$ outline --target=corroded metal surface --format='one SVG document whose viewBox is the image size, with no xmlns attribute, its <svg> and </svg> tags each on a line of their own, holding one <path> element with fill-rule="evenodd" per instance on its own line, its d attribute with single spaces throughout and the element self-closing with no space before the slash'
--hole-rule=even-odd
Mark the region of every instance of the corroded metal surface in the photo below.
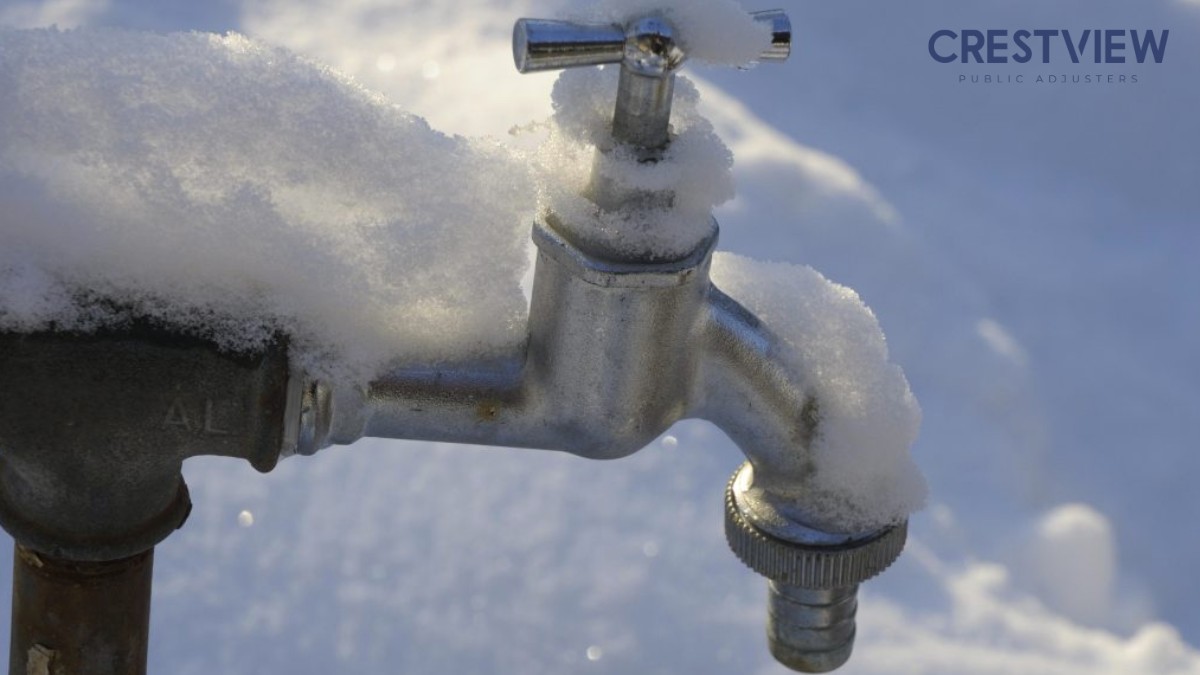
<svg viewBox="0 0 1200 675">
<path fill-rule="evenodd" d="M 64 559 L 113 561 L 151 548 L 181 525 L 191 508 L 181 474 L 182 460 L 196 455 L 242 457 L 264 472 L 276 464 L 283 444 L 289 373 L 285 346 L 280 343 L 259 354 L 239 355 L 224 353 L 209 343 L 144 327 L 83 336 L 51 333 L 24 335 L 0 334 L 0 381 L 6 389 L 0 400 L 0 524 L 21 543 Z"/>
<path fill-rule="evenodd" d="M 153 549 L 124 559 L 105 562 L 83 562 L 58 559 L 18 545 L 14 553 L 12 621 L 9 667 L 9 675 L 143 675 L 146 671 L 153 560 Z"/>
</svg>

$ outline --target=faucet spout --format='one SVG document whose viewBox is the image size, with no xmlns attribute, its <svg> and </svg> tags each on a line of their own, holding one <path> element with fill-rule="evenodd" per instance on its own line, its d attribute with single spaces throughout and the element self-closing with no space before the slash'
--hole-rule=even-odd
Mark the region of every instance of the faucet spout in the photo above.
<svg viewBox="0 0 1200 675">
<path fill-rule="evenodd" d="M 757 492 L 771 492 L 777 502 L 789 504 L 788 519 L 819 525 L 817 515 L 799 508 L 813 467 L 809 450 L 818 426 L 818 402 L 801 373 L 784 353 L 787 348 L 758 317 L 714 285 L 709 290 L 700 345 L 701 355 L 693 396 L 694 416 L 713 422 L 741 448 L 755 472 Z"/>
<path fill-rule="evenodd" d="M 858 585 L 890 565 L 903 548 L 907 529 L 905 523 L 867 532 L 847 532 L 823 513 L 812 448 L 820 430 L 820 400 L 796 356 L 758 317 L 715 286 L 710 286 L 693 399 L 694 415 L 717 424 L 740 448 L 748 460 L 734 475 L 726 491 L 726 533 L 731 549 L 742 561 L 769 580 L 767 636 L 771 653 L 783 665 L 801 672 L 827 672 L 842 666 L 851 656 L 855 634 Z"/>
</svg>

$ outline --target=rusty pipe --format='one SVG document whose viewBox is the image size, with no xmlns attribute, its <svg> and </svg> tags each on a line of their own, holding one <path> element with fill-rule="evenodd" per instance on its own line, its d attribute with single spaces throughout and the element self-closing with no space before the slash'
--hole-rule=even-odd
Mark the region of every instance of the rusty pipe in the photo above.
<svg viewBox="0 0 1200 675">
<path fill-rule="evenodd" d="M 101 562 L 64 560 L 42 554 L 18 544 L 14 550 L 12 621 L 8 675 L 145 675 L 147 663 L 153 565 L 153 549 L 120 560 Z"/>
</svg>

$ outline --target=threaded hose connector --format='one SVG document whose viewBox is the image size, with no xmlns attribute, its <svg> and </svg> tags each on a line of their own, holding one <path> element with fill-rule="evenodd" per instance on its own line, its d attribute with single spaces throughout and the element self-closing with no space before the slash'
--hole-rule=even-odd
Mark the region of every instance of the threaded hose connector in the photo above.
<svg viewBox="0 0 1200 675">
<path fill-rule="evenodd" d="M 806 673 L 825 673 L 836 669 L 847 662 L 852 652 L 856 631 L 857 586 L 828 590 L 813 590 L 773 581 L 769 581 L 767 635 L 770 652 L 778 662 L 793 670 Z"/>
<path fill-rule="evenodd" d="M 858 585 L 880 573 L 898 557 L 906 541 L 907 521 L 874 532 L 851 536 L 830 535 L 801 525 L 786 529 L 787 539 L 756 525 L 742 507 L 738 492 L 748 486 L 752 469 L 747 462 L 735 473 L 726 490 L 726 534 L 731 550 L 749 567 L 769 580 L 767 637 L 771 654 L 782 664 L 798 672 L 819 673 L 832 671 L 844 664 L 850 657 L 855 636 Z"/>
</svg>

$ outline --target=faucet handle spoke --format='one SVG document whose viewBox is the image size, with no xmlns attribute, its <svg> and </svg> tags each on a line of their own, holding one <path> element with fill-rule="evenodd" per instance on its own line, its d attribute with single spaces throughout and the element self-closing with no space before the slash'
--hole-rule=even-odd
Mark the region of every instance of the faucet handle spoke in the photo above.
<svg viewBox="0 0 1200 675">
<path fill-rule="evenodd" d="M 514 27 L 513 40 L 514 61 L 519 72 L 526 73 L 586 66 L 621 63 L 625 56 L 626 33 L 620 25 L 586 24 L 562 21 L 524 18 L 517 21 Z"/>
<path fill-rule="evenodd" d="M 769 26 L 772 36 L 771 45 L 761 53 L 760 60 L 777 62 L 786 60 L 791 56 L 792 34 L 792 28 L 790 19 L 785 11 L 780 9 L 753 12 L 752 16 L 755 21 Z"/>
</svg>

